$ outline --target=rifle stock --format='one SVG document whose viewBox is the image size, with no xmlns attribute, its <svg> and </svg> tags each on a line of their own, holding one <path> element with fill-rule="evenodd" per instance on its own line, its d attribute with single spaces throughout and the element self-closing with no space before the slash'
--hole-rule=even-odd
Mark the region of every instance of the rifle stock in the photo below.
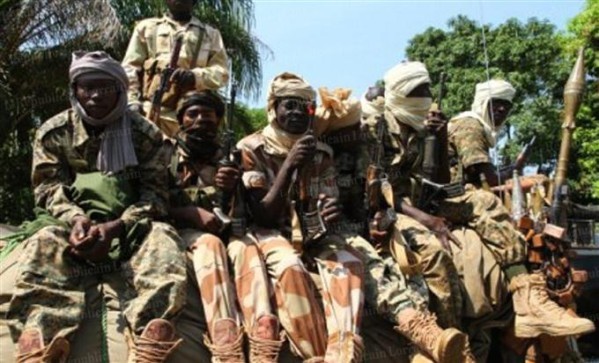
<svg viewBox="0 0 599 363">
<path fill-rule="evenodd" d="M 151 121 L 158 123 L 160 116 L 163 96 L 167 92 L 171 85 L 171 80 L 172 75 L 177 68 L 182 46 L 183 37 L 180 35 L 176 37 L 174 46 L 168 66 L 161 73 L 160 85 L 153 96 L 151 108 L 148 116 Z"/>
</svg>

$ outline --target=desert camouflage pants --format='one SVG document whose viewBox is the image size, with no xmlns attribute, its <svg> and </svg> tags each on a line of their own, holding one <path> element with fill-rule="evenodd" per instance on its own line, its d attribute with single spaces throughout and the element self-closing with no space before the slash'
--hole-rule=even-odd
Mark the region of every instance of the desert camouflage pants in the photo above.
<svg viewBox="0 0 599 363">
<path fill-rule="evenodd" d="M 434 234 L 423 225 L 414 219 L 402 214 L 398 214 L 398 219 L 393 228 L 400 233 L 394 233 L 390 243 L 390 250 L 404 248 L 406 243 L 421 259 L 422 275 L 431 293 L 429 310 L 437 314 L 439 325 L 444 328 L 453 327 L 460 327 L 462 310 L 462 299 L 459 276 L 451 256 L 444 248 Z"/>
<path fill-rule="evenodd" d="M 222 319 L 231 319 L 237 322 L 238 327 L 241 323 L 240 315 L 237 308 L 235 290 L 233 284 L 233 280 L 229 271 L 227 255 L 223 242 L 220 238 L 212 234 L 192 229 L 186 229 L 178 231 L 181 237 L 191 251 L 192 257 L 192 261 L 204 310 L 207 325 L 210 336 L 214 337 L 214 323 Z"/>
<path fill-rule="evenodd" d="M 24 250 L 19 262 L 20 266 L 15 285 L 15 292 L 11 300 L 6 314 L 13 338 L 15 342 L 25 328 L 39 328 L 47 342 L 57 336 L 66 336 L 75 331 L 84 315 L 85 307 L 85 295 L 83 281 L 86 276 L 106 273 L 118 270 L 128 283 L 129 289 L 123 297 L 122 304 L 125 318 L 133 333 L 139 335 L 150 320 L 157 318 L 171 319 L 179 312 L 185 303 L 186 293 L 186 273 L 182 242 L 173 228 L 166 224 L 154 222 L 150 231 L 131 259 L 119 264 L 93 266 L 84 262 L 77 261 L 67 252 L 69 231 L 59 227 L 46 227 L 24 242 Z"/>
<path fill-rule="evenodd" d="M 325 356 L 339 358 L 339 362 L 349 362 L 353 358 L 344 356 L 353 354 L 353 336 L 357 334 L 361 319 L 363 299 L 362 290 L 362 264 L 356 252 L 348 248 L 343 239 L 335 236 L 322 240 L 304 252 L 310 261 L 314 263 L 323 287 L 322 302 L 324 312 L 316 298 L 315 287 L 301 257 L 288 241 L 278 231 L 261 229 L 256 229 L 242 241 L 244 245 L 256 244 L 269 277 L 273 284 L 278 316 L 293 348 L 303 359 Z M 327 342 L 327 337 L 339 337 L 338 346 L 352 347 L 348 350 L 337 350 Z"/>
<path fill-rule="evenodd" d="M 526 258 L 526 243 L 523 236 L 513 226 L 509 212 L 502 204 L 499 198 L 489 192 L 481 190 L 467 191 L 464 195 L 441 202 L 438 215 L 443 217 L 455 224 L 460 224 L 470 227 L 480 235 L 485 246 L 491 250 L 502 267 L 524 262 Z"/>
<path fill-rule="evenodd" d="M 356 234 L 347 238 L 349 244 L 361 253 L 365 270 L 364 275 L 364 290 L 365 300 L 370 308 L 375 308 L 376 312 L 392 323 L 397 323 L 396 317 L 399 312 L 407 308 L 413 308 L 417 310 L 426 310 L 428 306 L 428 289 L 421 275 L 407 276 L 401 271 L 392 251 L 386 248 L 378 250 L 369 242 Z M 389 248 L 398 248 L 397 244 L 392 244 Z"/>
<path fill-rule="evenodd" d="M 276 311 L 273 307 L 274 294 L 266 268 L 263 262 L 261 253 L 257 243 L 251 236 L 246 236 L 240 239 L 231 239 L 227 247 L 227 252 L 232 263 L 237 296 L 243 317 L 245 329 L 250 335 L 253 331 L 259 318 L 266 315 L 276 315 Z"/>
</svg>

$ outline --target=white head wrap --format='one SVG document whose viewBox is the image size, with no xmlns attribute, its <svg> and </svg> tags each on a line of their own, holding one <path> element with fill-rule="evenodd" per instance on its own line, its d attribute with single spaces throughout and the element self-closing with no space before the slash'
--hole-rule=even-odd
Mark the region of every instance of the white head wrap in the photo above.
<svg viewBox="0 0 599 363">
<path fill-rule="evenodd" d="M 285 97 L 293 97 L 302 99 L 308 102 L 314 101 L 316 96 L 315 90 L 300 76 L 289 72 L 284 72 L 273 79 L 270 85 L 267 98 L 267 106 L 266 110 L 269 123 L 262 132 L 266 139 L 266 146 L 265 151 L 272 154 L 286 155 L 293 146 L 295 142 L 304 135 L 292 135 L 280 129 L 276 121 L 276 113 L 275 104 L 277 99 Z"/>
<path fill-rule="evenodd" d="M 516 92 L 513 86 L 508 82 L 501 80 L 489 80 L 491 81 L 476 84 L 474 101 L 471 106 L 471 111 L 464 112 L 451 119 L 449 126 L 451 129 L 452 121 L 468 117 L 477 119 L 484 128 L 487 141 L 493 147 L 496 142 L 496 134 L 502 125 L 495 125 L 491 115 L 489 113 L 488 106 L 491 99 L 501 99 L 511 102 Z"/>
<path fill-rule="evenodd" d="M 337 88 L 330 92 L 325 86 L 318 89 L 321 101 L 321 105 L 317 107 L 315 114 L 314 132 L 317 137 L 360 123 L 361 113 L 360 103 L 356 97 L 350 97 L 352 90 L 344 88 Z"/>
<path fill-rule="evenodd" d="M 424 121 L 432 103 L 432 98 L 428 97 L 407 97 L 409 93 L 419 86 L 426 83 L 430 83 L 429 74 L 424 64 L 420 62 L 403 62 L 390 69 L 384 76 L 385 88 L 385 111 L 386 119 L 392 116 L 398 121 L 415 129 L 419 134 L 425 131 Z M 398 132 L 399 128 L 397 124 L 394 131 L 392 123 L 387 120 L 389 124 L 391 132 Z"/>
<path fill-rule="evenodd" d="M 107 173 L 115 173 L 122 170 L 128 166 L 133 166 L 138 164 L 131 136 L 130 121 L 126 113 L 127 101 L 128 78 L 121 64 L 102 51 L 93 52 L 76 52 L 72 54 L 72 61 L 69 71 L 71 86 L 70 102 L 73 108 L 85 123 L 97 127 L 106 126 L 103 132 L 102 143 L 97 158 L 97 168 L 101 171 Z M 102 119 L 97 119 L 89 116 L 75 95 L 76 81 L 84 78 L 93 79 L 112 79 L 117 82 L 119 89 L 119 98 L 114 109 Z"/>
<path fill-rule="evenodd" d="M 360 101 L 362 110 L 362 120 L 365 120 L 369 118 L 373 115 L 378 115 L 383 113 L 385 108 L 384 107 L 385 100 L 383 96 L 377 96 L 374 100 L 370 101 L 366 98 L 366 92 L 362 97 Z"/>
</svg>

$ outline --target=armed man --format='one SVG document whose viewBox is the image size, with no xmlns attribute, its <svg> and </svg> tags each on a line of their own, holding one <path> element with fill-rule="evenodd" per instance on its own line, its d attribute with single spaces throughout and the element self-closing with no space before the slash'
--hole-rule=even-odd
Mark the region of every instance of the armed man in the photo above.
<svg viewBox="0 0 599 363">
<path fill-rule="evenodd" d="M 65 361 L 69 354 L 69 342 L 84 317 L 87 287 L 84 282 L 90 274 L 99 280 L 116 270 L 128 285 L 122 302 L 129 347 L 129 362 L 164 362 L 181 341 L 176 338 L 175 329 L 170 322 L 185 304 L 186 274 L 182 243 L 172 226 L 154 220 L 166 217 L 168 196 L 167 177 L 169 149 L 164 146 L 163 137 L 158 129 L 138 114 L 127 110 L 127 76 L 121 65 L 103 52 L 74 53 L 69 73 L 71 92 L 71 108 L 46 121 L 35 134 L 32 178 L 36 203 L 55 219 L 55 225 L 44 228 L 25 241 L 14 293 L 6 315 L 14 339 L 17 343 L 17 362 Z"/>
<path fill-rule="evenodd" d="M 197 0 L 165 0 L 168 11 L 162 18 L 151 18 L 140 21 L 135 28 L 122 63 L 126 70 L 130 81 L 129 92 L 130 107 L 142 112 L 158 125 L 167 137 L 174 137 L 179 127 L 175 115 L 175 111 L 179 98 L 190 90 L 218 89 L 226 85 L 228 79 L 227 56 L 220 33 L 217 29 L 204 24 L 192 15 L 193 7 L 197 4 Z"/>
<path fill-rule="evenodd" d="M 265 259 L 269 273 L 274 280 L 280 319 L 294 350 L 304 359 L 314 362 L 361 362 L 364 347 L 359 332 L 363 304 L 362 281 L 363 268 L 358 252 L 350 248 L 344 239 L 328 230 L 328 225 L 341 215 L 336 198 L 338 194 L 331 148 L 316 140 L 312 132 L 315 92 L 301 77 L 290 73 L 283 73 L 274 78 L 269 87 L 267 108 L 269 124 L 262 130 L 241 140 L 237 146 L 242 150 L 243 180 L 247 192 L 254 225 L 252 231 Z M 321 275 L 323 309 L 318 303 L 307 267 Z M 326 315 L 326 329 L 322 316 Z"/>
<path fill-rule="evenodd" d="M 525 264 L 526 258 L 526 240 L 513 226 L 509 212 L 495 195 L 484 190 L 466 191 L 462 196 L 440 200 L 436 209 L 437 216 L 456 225 L 465 225 L 477 232 L 482 242 L 493 254 L 509 282 L 509 289 L 512 293 L 512 301 L 516 315 L 515 324 L 515 333 L 517 337 L 530 338 L 543 334 L 558 336 L 581 334 L 594 330 L 594 324 L 589 320 L 572 316 L 549 298 L 545 288 L 545 276 L 539 273 L 529 273 Z M 498 129 L 496 125 L 503 123 L 507 117 L 515 91 L 511 85 L 504 81 L 490 81 L 477 85 L 472 111 L 457 116 L 449 122 L 449 141 L 456 154 L 471 177 L 484 173 L 492 183 L 495 179 L 488 173 L 492 168 L 487 149 L 495 143 L 494 134 Z M 445 150 L 447 145 L 441 145 Z"/>
<path fill-rule="evenodd" d="M 361 108 L 357 99 L 349 98 L 350 89 L 336 89 L 331 93 L 325 88 L 319 89 L 322 105 L 317 108 L 316 134 L 333 149 L 337 173 L 337 183 L 345 219 L 337 223 L 338 229 L 354 248 L 361 252 L 364 264 L 365 300 L 368 307 L 373 308 L 386 319 L 396 325 L 395 330 L 408 339 L 414 346 L 412 361 L 457 362 L 475 362 L 468 348 L 468 342 L 465 334 L 454 328 L 443 329 L 437 325 L 435 316 L 428 310 L 429 290 L 420 271 L 417 258 L 411 250 L 392 221 L 389 226 L 381 229 L 393 229 L 393 236 L 385 236 L 376 229 L 369 229 L 370 206 L 365 206 L 366 185 L 376 183 L 367 179 L 367 170 L 371 170 L 373 162 L 366 149 L 366 140 L 360 126 Z M 375 207 L 377 213 L 389 214 L 382 204 Z"/>
<path fill-rule="evenodd" d="M 413 206 L 411 200 L 412 194 L 422 158 L 421 154 L 422 148 L 419 134 L 425 131 L 424 121 L 427 117 L 432 100 L 428 86 L 430 80 L 425 66 L 418 62 L 403 62 L 394 67 L 385 74 L 384 113 L 372 116 L 365 122 L 368 132 L 369 147 L 373 156 L 373 150 L 378 150 L 378 167 L 384 173 L 394 195 L 388 203 L 398 213 L 397 222 L 392 223 L 400 232 L 392 244 L 403 250 L 402 238 L 406 240 L 412 250 L 421 257 L 422 272 L 431 294 L 430 310 L 437 314 L 439 325 L 445 328 L 460 326 L 462 305 L 459 277 L 450 255 L 444 246 L 448 247 L 448 241 L 452 237 L 442 219 L 423 213 Z M 382 227 L 382 238 L 387 238 L 387 229 Z M 434 113 L 431 118 L 436 120 L 440 117 Z"/>
<path fill-rule="evenodd" d="M 181 125 L 181 131 L 177 134 L 178 154 L 171 167 L 177 174 L 177 187 L 172 190 L 170 215 L 181 228 L 179 233 L 192 251 L 194 269 L 203 305 L 210 338 L 206 337 L 205 342 L 212 354 L 212 363 L 235 362 L 242 363 L 246 361 L 243 345 L 243 332 L 241 326 L 241 314 L 238 310 L 237 299 L 228 265 L 223 222 L 214 213 L 219 206 L 221 194 L 234 192 L 240 178 L 240 171 L 233 166 L 221 165 L 221 161 L 229 156 L 224 154 L 218 139 L 218 133 L 225 111 L 225 106 L 220 96 L 211 91 L 190 92 L 182 98 L 177 109 L 177 118 Z M 248 244 L 244 249 L 235 248 L 232 254 L 237 282 L 237 293 L 245 295 L 239 297 L 250 345 L 250 361 L 275 363 L 282 343 L 278 329 L 278 320 L 272 311 L 268 289 L 269 282 L 264 266 L 252 260 L 259 259 L 260 252 L 255 245 Z M 230 245 L 242 244 L 231 236 Z"/>
</svg>

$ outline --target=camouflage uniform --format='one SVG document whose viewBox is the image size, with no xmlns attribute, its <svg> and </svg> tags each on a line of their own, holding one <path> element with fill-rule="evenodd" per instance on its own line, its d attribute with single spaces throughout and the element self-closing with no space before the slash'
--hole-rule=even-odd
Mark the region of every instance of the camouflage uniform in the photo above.
<svg viewBox="0 0 599 363">
<path fill-rule="evenodd" d="M 129 101 L 137 104 L 141 103 L 146 114 L 150 111 L 152 96 L 158 85 L 160 72 L 169 63 L 176 34 L 184 35 L 178 66 L 192 71 L 195 76 L 195 89 L 199 91 L 205 89 L 217 89 L 224 86 L 228 79 L 227 55 L 223 43 L 220 32 L 216 29 L 204 24 L 194 17 L 187 24 L 182 25 L 166 15 L 161 18 L 151 18 L 142 20 L 136 25 L 122 64 L 129 76 Z M 173 136 L 179 128 L 175 115 L 175 108 L 179 97 L 166 95 L 163 99 L 163 106 L 159 126 L 167 136 Z"/>
<path fill-rule="evenodd" d="M 46 227 L 25 242 L 25 251 L 19 260 L 21 268 L 17 276 L 16 289 L 7 312 L 13 338 L 17 340 L 24 328 L 40 328 L 45 339 L 67 335 L 77 329 L 85 308 L 83 279 L 88 275 L 99 275 L 119 269 L 131 287 L 124 299 L 125 317 L 134 334 L 140 334 L 148 321 L 159 317 L 170 319 L 180 310 L 185 302 L 186 282 L 185 262 L 182 252 L 182 242 L 172 227 L 163 223 L 153 222 L 139 249 L 133 252 L 133 256 L 129 259 L 93 264 L 79 260 L 67 253 L 69 231 L 61 227 Z M 46 209 L 55 217 L 68 223 L 77 215 L 85 215 L 84 209 L 72 202 L 68 186 L 72 184 L 76 173 L 96 172 L 96 160 L 102 137 L 87 132 L 79 116 L 72 110 L 67 110 L 47 121 L 38 131 L 35 139 L 32 178 L 35 189 L 36 204 Z M 130 113 L 132 140 L 139 164 L 121 172 L 139 192 L 138 202 L 128 207 L 120 216 L 127 232 L 142 219 L 166 215 L 168 149 L 163 146 L 161 133 L 139 115 Z"/>
<path fill-rule="evenodd" d="M 431 231 L 414 219 L 403 214 L 398 214 L 398 219 L 395 225 L 395 229 L 400 232 L 392 240 L 392 244 L 397 244 L 396 248 L 403 248 L 404 241 L 421 257 L 422 273 L 431 293 L 430 310 L 437 313 L 440 327 L 459 327 L 461 318 L 462 301 L 458 274 L 451 257 Z M 399 133 L 386 132 L 383 139 L 384 154 L 382 164 L 393 188 L 395 205 L 399 206 L 404 198 L 409 201 L 414 200 L 414 194 L 418 192 L 415 180 L 419 173 L 422 160 L 422 150 L 423 144 L 417 134 L 401 124 Z M 366 121 L 369 132 L 369 144 L 376 143 L 376 115 Z M 403 239 L 399 239 L 400 234 Z"/>
<path fill-rule="evenodd" d="M 498 262 L 502 267 L 525 262 L 526 256 L 526 246 L 524 238 L 513 226 L 509 212 L 495 195 L 483 190 L 476 190 L 459 197 L 443 201 L 439 208 L 439 215 L 456 224 L 466 225 L 473 229 L 480 235 L 483 242 L 493 253 Z M 471 165 L 491 162 L 488 151 L 490 146 L 486 140 L 483 127 L 475 118 L 464 118 L 453 121 L 449 131 L 450 155 L 453 159 L 457 159 L 457 167 L 452 168 L 452 180 L 457 181 L 467 181 L 463 171 Z"/>
<path fill-rule="evenodd" d="M 362 284 L 363 267 L 358 252 L 350 248 L 345 240 L 339 236 L 331 233 L 313 245 L 303 246 L 303 251 L 296 251 L 289 241 L 291 236 L 292 218 L 291 205 L 288 203 L 289 213 L 282 215 L 277 224 L 282 228 L 280 232 L 254 228 L 253 235 L 262 252 L 269 274 L 275 281 L 275 293 L 281 321 L 293 346 L 302 358 L 307 358 L 325 355 L 326 334 L 328 333 L 328 343 L 326 349 L 326 361 L 336 361 L 347 362 L 352 361 L 360 347 L 356 346 L 357 335 L 361 320 L 363 299 Z M 284 161 L 284 156 L 268 154 L 265 150 L 265 139 L 260 131 L 241 140 L 238 146 L 242 151 L 244 173 L 243 180 L 247 189 L 260 189 L 265 191 L 271 187 Z M 311 195 L 317 195 L 316 191 L 331 196 L 338 196 L 331 150 L 328 146 L 319 142 L 316 155 L 312 165 L 318 177 L 311 179 L 310 186 Z M 325 329 L 309 276 L 302 262 L 302 258 L 314 263 L 323 284 L 323 300 L 327 331 Z"/>
<path fill-rule="evenodd" d="M 192 250 L 193 260 L 206 315 L 208 326 L 212 327 L 216 320 L 228 318 L 241 322 L 234 293 L 237 292 L 246 329 L 250 333 L 261 316 L 274 314 L 270 301 L 269 282 L 264 266 L 260 260 L 260 253 L 256 245 L 248 242 L 247 238 L 239 239 L 231 238 L 225 251 L 224 244 L 218 236 L 191 229 L 184 229 L 179 232 L 189 247 L 198 240 L 202 241 L 199 247 Z M 210 162 L 200 163 L 192 163 L 182 152 L 178 166 L 178 188 L 174 190 L 171 199 L 178 206 L 193 204 L 211 212 L 218 201 L 219 194 L 214 186 L 217 164 L 221 157 L 219 152 Z M 233 285 L 233 280 L 228 268 L 227 250 L 232 261 L 237 291 Z M 214 284 L 220 281 L 220 285 Z"/>
</svg>

